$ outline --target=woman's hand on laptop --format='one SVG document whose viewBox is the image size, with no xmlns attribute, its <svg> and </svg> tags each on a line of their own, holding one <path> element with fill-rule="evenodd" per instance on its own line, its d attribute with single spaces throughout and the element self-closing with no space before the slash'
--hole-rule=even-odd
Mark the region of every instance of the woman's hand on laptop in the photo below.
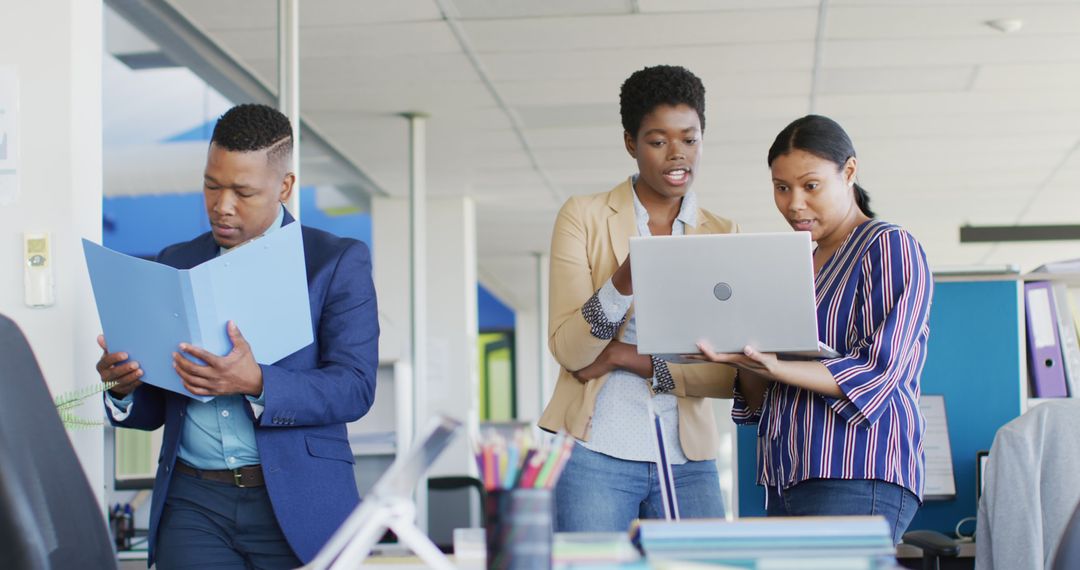
<svg viewBox="0 0 1080 570">
<path fill-rule="evenodd" d="M 697 345 L 701 351 L 701 355 L 688 355 L 689 358 L 705 361 L 726 364 L 767 376 L 773 376 L 780 361 L 775 353 L 763 353 L 749 346 L 745 346 L 742 353 L 718 353 L 713 351 L 709 345 L 700 341 Z"/>
</svg>

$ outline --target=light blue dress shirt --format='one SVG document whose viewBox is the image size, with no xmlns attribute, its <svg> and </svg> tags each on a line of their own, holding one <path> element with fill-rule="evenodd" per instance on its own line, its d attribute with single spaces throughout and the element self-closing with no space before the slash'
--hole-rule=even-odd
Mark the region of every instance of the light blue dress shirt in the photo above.
<svg viewBox="0 0 1080 570">
<path fill-rule="evenodd" d="M 255 437 L 253 415 L 256 419 L 262 413 L 264 402 L 264 393 L 257 398 L 238 395 L 216 397 L 207 402 L 191 399 L 187 405 L 178 454 L 180 460 L 196 468 L 207 470 L 233 469 L 248 465 L 260 464 L 260 459 Z M 107 393 L 108 399 L 113 405 L 108 407 L 115 420 L 122 420 L 130 413 L 134 395 L 129 394 L 122 399 L 117 399 Z M 281 226 L 284 218 L 284 207 L 282 206 L 275 221 L 271 224 L 266 233 L 270 233 Z M 220 248 L 219 255 L 228 252 L 227 248 Z"/>
<path fill-rule="evenodd" d="M 685 464 L 688 460 L 680 446 L 677 397 L 669 393 L 653 394 L 651 387 L 655 379 L 646 379 L 626 370 L 616 369 L 610 375 L 598 394 L 591 423 L 589 442 L 578 442 L 587 448 L 620 459 L 638 461 L 656 461 L 656 451 L 653 432 L 653 424 L 648 411 L 648 401 L 651 397 L 654 410 L 661 420 L 664 430 L 664 444 L 671 465 Z M 598 298 L 609 321 L 613 323 L 620 322 L 631 306 L 634 297 L 619 294 L 609 278 L 598 292 Z M 683 198 L 679 212 L 672 226 L 672 235 L 684 235 L 686 227 L 695 227 L 697 223 L 697 202 L 695 193 L 690 191 Z M 650 236 L 648 212 L 638 198 L 635 190 L 633 197 L 636 225 L 639 236 Z M 619 340 L 628 344 L 636 344 L 636 319 L 631 315 Z M 633 176 L 631 184 L 636 184 L 637 176 Z"/>
</svg>

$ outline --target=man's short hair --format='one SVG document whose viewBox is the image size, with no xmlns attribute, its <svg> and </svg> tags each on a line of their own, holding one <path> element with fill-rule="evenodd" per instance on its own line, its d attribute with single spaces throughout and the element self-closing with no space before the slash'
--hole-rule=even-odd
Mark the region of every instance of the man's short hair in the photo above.
<svg viewBox="0 0 1080 570">
<path fill-rule="evenodd" d="M 278 110 L 264 104 L 240 104 L 230 109 L 219 118 L 212 135 L 211 143 L 229 151 L 240 152 L 249 152 L 269 149 L 267 153 L 269 162 L 274 164 L 279 162 L 287 168 L 288 159 L 292 154 L 293 138 L 292 127 L 288 118 Z"/>
<path fill-rule="evenodd" d="M 663 105 L 675 106 L 685 104 L 697 112 L 703 133 L 705 128 L 705 89 L 700 79 L 687 69 L 680 66 L 659 65 L 644 68 L 633 73 L 621 86 L 620 99 L 620 111 L 623 127 L 631 136 L 636 137 L 643 118 L 657 107 Z"/>
</svg>

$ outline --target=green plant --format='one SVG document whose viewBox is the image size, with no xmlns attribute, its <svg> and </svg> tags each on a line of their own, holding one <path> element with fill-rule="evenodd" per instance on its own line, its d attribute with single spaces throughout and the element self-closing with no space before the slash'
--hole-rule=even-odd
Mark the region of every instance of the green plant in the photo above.
<svg viewBox="0 0 1080 570">
<path fill-rule="evenodd" d="M 73 413 L 74 409 L 81 405 L 83 401 L 115 386 L 117 382 L 103 382 L 57 395 L 54 399 L 55 406 L 65 428 L 72 429 L 83 429 L 102 425 L 101 421 L 84 418 Z"/>
</svg>

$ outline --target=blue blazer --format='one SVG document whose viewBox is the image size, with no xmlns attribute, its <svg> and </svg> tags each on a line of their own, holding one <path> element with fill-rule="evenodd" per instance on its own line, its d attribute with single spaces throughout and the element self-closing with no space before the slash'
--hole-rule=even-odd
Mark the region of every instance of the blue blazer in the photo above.
<svg viewBox="0 0 1080 570">
<path fill-rule="evenodd" d="M 359 502 L 353 467 L 354 458 L 347 436 L 346 424 L 364 416 L 373 404 L 377 364 L 378 321 L 369 250 L 364 243 L 302 226 L 314 343 L 271 365 L 262 365 L 265 407 L 256 424 L 255 435 L 268 492 L 277 519 L 294 553 L 307 564 Z M 154 561 L 158 527 L 177 456 L 188 397 L 145 384 L 136 389 L 130 415 L 116 426 L 149 430 L 165 427 L 152 501 L 149 542 L 149 563 Z M 217 256 L 219 248 L 209 231 L 186 243 L 169 246 L 159 254 L 157 261 L 179 269 L 187 269 Z M 286 211 L 283 226 L 294 220 Z"/>
</svg>

